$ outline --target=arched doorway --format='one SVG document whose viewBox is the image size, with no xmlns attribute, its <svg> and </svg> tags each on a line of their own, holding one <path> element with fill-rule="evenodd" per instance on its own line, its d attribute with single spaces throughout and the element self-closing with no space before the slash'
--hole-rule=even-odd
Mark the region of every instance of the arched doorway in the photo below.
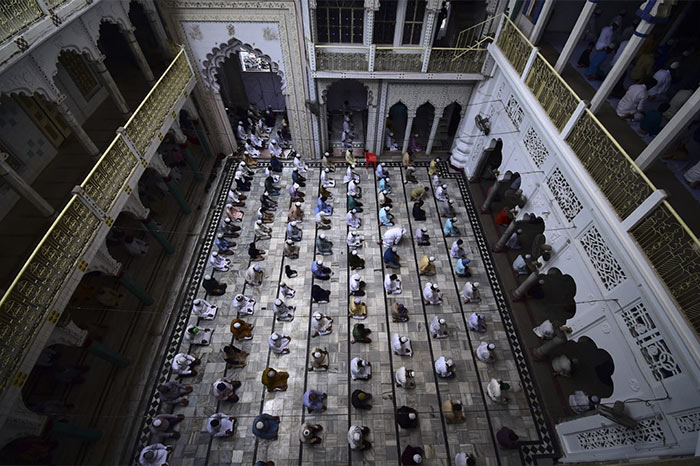
<svg viewBox="0 0 700 466">
<path fill-rule="evenodd" d="M 400 151 L 403 143 L 408 117 L 408 110 L 406 105 L 399 101 L 390 107 L 386 121 L 386 125 L 384 146 L 385 150 L 393 150 Z"/>
<path fill-rule="evenodd" d="M 411 131 L 412 133 L 409 138 L 409 149 L 413 150 L 413 152 L 423 152 L 427 149 L 430 134 L 435 115 L 435 108 L 430 102 L 426 102 L 418 107 Z"/>
<path fill-rule="evenodd" d="M 458 129 L 461 118 L 462 106 L 456 102 L 451 102 L 445 109 L 436 129 L 433 143 L 431 153 L 449 152 Z"/>
<path fill-rule="evenodd" d="M 325 102 L 327 111 L 329 143 L 334 152 L 338 153 L 343 150 L 351 149 L 361 155 L 365 143 L 367 131 L 368 95 L 367 89 L 363 83 L 353 80 L 340 80 L 331 84 L 325 94 Z"/>
</svg>

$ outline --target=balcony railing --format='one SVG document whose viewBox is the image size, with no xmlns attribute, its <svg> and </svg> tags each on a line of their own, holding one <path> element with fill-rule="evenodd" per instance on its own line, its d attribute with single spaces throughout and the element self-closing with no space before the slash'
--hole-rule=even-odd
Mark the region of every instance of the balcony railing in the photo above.
<svg viewBox="0 0 700 466">
<path fill-rule="evenodd" d="M 36 0 L 4 0 L 0 2 L 0 42 L 3 42 L 16 34 L 45 15 L 43 11 Z"/>
<path fill-rule="evenodd" d="M 631 233 L 696 331 L 700 333 L 700 243 L 698 239 L 668 203 L 664 201 L 640 223 L 632 229 Z M 655 191 L 655 187 L 608 131 L 589 110 L 585 110 L 566 137 L 566 141 L 617 213 L 620 219 L 625 219 Z M 578 97 L 542 56 L 538 53 L 525 79 L 526 84 L 556 127 L 561 131 L 570 119 L 580 101 Z M 519 75 L 522 75 L 534 47 L 510 20 L 504 15 L 501 31 L 496 41 L 497 46 Z"/>
<path fill-rule="evenodd" d="M 316 63 L 317 69 L 325 71 L 367 71 L 369 64 L 368 57 L 369 51 L 369 47 L 359 46 L 347 47 L 343 47 L 343 51 L 331 51 L 329 46 L 316 46 Z"/>
<path fill-rule="evenodd" d="M 417 72 L 421 72 L 423 47 L 377 47 L 375 57 L 375 62 L 374 67 L 375 71 Z"/>
<path fill-rule="evenodd" d="M 442 72 L 457 73 L 480 73 L 487 53 L 486 48 L 470 49 L 465 50 L 454 48 L 433 48 L 430 54 L 430 58 L 428 68 L 428 73 L 438 73 Z"/>
<path fill-rule="evenodd" d="M 23 360 L 45 321 L 55 324 L 79 281 L 74 279 L 75 274 L 84 272 L 91 258 L 88 251 L 94 251 L 97 244 L 103 242 L 111 223 L 110 214 L 116 215 L 117 201 L 125 201 L 132 189 L 127 186 L 134 181 L 134 175 L 141 173 L 147 164 L 146 151 L 152 155 L 163 136 L 160 132 L 168 117 L 175 118 L 177 101 L 194 85 L 194 73 L 182 49 L 128 122 L 125 136 L 119 133 L 81 185 L 96 207 L 109 215 L 105 219 L 98 217 L 77 195 L 73 195 L 23 267 L 0 302 L 0 394 L 12 383 L 20 385 L 26 376 L 18 373 Z M 129 146 L 127 138 L 132 140 L 139 153 L 134 153 Z"/>
</svg>

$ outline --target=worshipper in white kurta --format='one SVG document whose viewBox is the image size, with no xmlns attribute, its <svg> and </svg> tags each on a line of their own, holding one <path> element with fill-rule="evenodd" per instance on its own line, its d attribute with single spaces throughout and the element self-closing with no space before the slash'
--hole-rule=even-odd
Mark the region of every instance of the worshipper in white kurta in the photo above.
<svg viewBox="0 0 700 466">
<path fill-rule="evenodd" d="M 427 233 L 427 229 L 424 227 L 420 227 L 416 229 L 415 234 L 416 241 L 417 245 L 430 245 L 429 239 L 429 235 Z"/>
<path fill-rule="evenodd" d="M 294 318 L 295 306 L 291 306 L 287 305 L 284 301 L 278 298 L 273 304 L 273 311 L 278 321 L 291 322 Z"/>
<path fill-rule="evenodd" d="M 271 154 L 272 154 L 277 157 L 281 157 L 282 155 L 283 150 L 279 145 L 275 139 L 271 139 L 268 148 Z"/>
<path fill-rule="evenodd" d="M 349 288 L 351 293 L 355 296 L 362 296 L 365 294 L 364 290 L 366 283 L 362 279 L 360 274 L 355 273 L 350 277 L 349 284 Z"/>
<path fill-rule="evenodd" d="M 455 367 L 454 363 L 452 359 L 447 359 L 443 356 L 441 356 L 434 362 L 434 367 L 438 377 L 443 378 L 451 378 L 455 376 Z"/>
<path fill-rule="evenodd" d="M 361 220 L 357 213 L 356 209 L 351 209 L 353 210 L 348 211 L 346 215 L 346 221 L 347 225 L 351 228 L 360 228 L 361 224 Z"/>
<path fill-rule="evenodd" d="M 520 275 L 527 275 L 531 272 L 528 266 L 528 261 L 532 260 L 530 254 L 526 254 L 524 258 L 521 253 L 514 261 L 512 266 L 514 271 L 515 271 Z"/>
<path fill-rule="evenodd" d="M 147 446 L 142 449 L 138 459 L 139 466 L 160 466 L 167 465 L 167 457 L 172 448 L 160 443 L 156 443 Z"/>
<path fill-rule="evenodd" d="M 440 339 L 448 337 L 448 329 L 446 321 L 444 318 L 440 318 L 436 315 L 431 322 L 429 328 L 431 334 L 433 338 Z"/>
<path fill-rule="evenodd" d="M 483 314 L 472 312 L 468 320 L 468 325 L 469 329 L 478 333 L 482 333 L 486 332 L 485 316 Z"/>
<path fill-rule="evenodd" d="M 318 228 L 323 229 L 331 229 L 332 226 L 331 221 L 328 217 L 330 217 L 330 215 L 324 212 L 319 210 L 315 215 L 314 219 L 316 224 Z"/>
<path fill-rule="evenodd" d="M 195 357 L 185 353 L 178 353 L 174 358 L 171 366 L 173 371 L 180 376 L 196 375 L 197 372 L 190 367 L 195 364 L 197 360 Z"/>
<path fill-rule="evenodd" d="M 298 227 L 299 223 L 298 221 L 293 221 L 288 223 L 286 229 L 287 237 L 293 241 L 297 242 L 302 240 L 303 235 L 303 231 Z"/>
<path fill-rule="evenodd" d="M 616 107 L 616 114 L 622 118 L 633 118 L 636 120 L 641 120 L 642 116 L 642 110 L 648 97 L 647 85 L 643 83 L 638 83 L 630 86 Z"/>
<path fill-rule="evenodd" d="M 254 227 L 254 231 L 255 241 L 271 239 L 271 228 L 264 225 L 262 220 L 256 220 Z"/>
<path fill-rule="evenodd" d="M 479 303 L 481 300 L 480 291 L 478 282 L 471 282 L 467 281 L 464 285 L 462 292 L 462 298 L 464 303 Z"/>
<path fill-rule="evenodd" d="M 201 328 L 195 325 L 191 325 L 186 328 L 185 339 L 189 342 L 194 345 L 204 346 L 209 344 L 211 340 L 212 330 L 208 328 Z"/>
<path fill-rule="evenodd" d="M 293 163 L 295 168 L 297 168 L 298 172 L 302 174 L 307 172 L 307 167 L 305 163 L 300 158 L 298 154 L 294 157 Z"/>
<path fill-rule="evenodd" d="M 657 83 L 652 88 L 648 90 L 648 94 L 649 98 L 654 98 L 659 95 L 664 94 L 669 90 L 671 83 L 672 78 L 670 69 L 662 68 L 657 70 L 652 77 Z M 675 62 L 671 65 L 671 69 L 676 69 L 681 65 L 677 62 Z"/>
<path fill-rule="evenodd" d="M 207 427 L 207 431 L 211 436 L 216 438 L 221 437 L 227 437 L 233 435 L 235 422 L 234 418 L 223 413 L 215 413 L 208 418 Z"/>
<path fill-rule="evenodd" d="M 285 335 L 275 332 L 273 332 L 268 339 L 268 343 L 269 347 L 273 353 L 278 354 L 286 354 L 290 352 L 289 345 L 291 341 L 291 336 Z"/>
<path fill-rule="evenodd" d="M 246 271 L 244 275 L 245 281 L 248 284 L 252 286 L 260 286 L 262 283 L 264 277 L 264 273 L 262 269 L 259 265 L 255 264 L 250 266 Z"/>
<path fill-rule="evenodd" d="M 574 359 L 569 358 L 566 354 L 562 354 L 552 358 L 551 363 L 552 369 L 555 375 L 567 377 L 570 377 L 576 365 L 577 361 L 574 357 Z"/>
<path fill-rule="evenodd" d="M 328 351 L 322 348 L 316 347 L 311 351 L 310 365 L 308 369 L 310 371 L 324 371 L 328 370 L 329 364 L 329 358 Z"/>
<path fill-rule="evenodd" d="M 495 349 L 495 345 L 492 343 L 482 342 L 475 351 L 475 354 L 478 360 L 485 363 L 491 363 L 495 362 L 495 355 L 492 353 Z"/>
<path fill-rule="evenodd" d="M 330 317 L 320 312 L 315 312 L 312 317 L 311 324 L 312 331 L 311 332 L 311 336 L 314 337 L 328 335 L 332 332 L 332 327 L 333 319 Z"/>
<path fill-rule="evenodd" d="M 406 389 L 412 389 L 416 386 L 414 378 L 415 376 L 415 372 L 406 368 L 402 366 L 395 373 L 395 381 L 398 387 L 402 387 Z"/>
<path fill-rule="evenodd" d="M 284 282 L 280 282 L 279 287 L 279 293 L 282 297 L 287 298 L 293 298 L 295 295 L 295 290 L 290 287 Z"/>
<path fill-rule="evenodd" d="M 608 47 L 612 42 L 614 34 L 615 29 L 619 28 L 619 23 L 614 22 L 610 25 L 602 28 L 595 45 L 595 50 L 602 50 Z"/>
<path fill-rule="evenodd" d="M 258 158 L 260 154 L 260 152 L 253 144 L 250 138 L 245 142 L 244 148 L 245 146 L 245 151 L 249 153 L 252 158 Z"/>
<path fill-rule="evenodd" d="M 569 396 L 569 405 L 574 412 L 578 414 L 584 413 L 594 408 L 595 405 L 598 404 L 600 400 L 599 397 L 594 395 L 589 397 L 585 392 L 578 390 Z"/>
<path fill-rule="evenodd" d="M 213 320 L 216 316 L 217 310 L 218 312 L 218 307 L 210 304 L 210 303 L 203 299 L 196 299 L 193 301 L 192 310 L 193 314 L 200 318 L 204 320 Z"/>
<path fill-rule="evenodd" d="M 445 201 L 440 201 L 439 207 L 440 213 L 443 217 L 453 217 L 457 215 L 454 209 L 454 199 L 448 199 Z"/>
<path fill-rule="evenodd" d="M 554 337 L 555 331 L 553 324 L 550 320 L 546 320 L 538 326 L 533 328 L 533 332 L 537 335 L 537 337 L 543 340 L 548 340 Z"/>
<path fill-rule="evenodd" d="M 446 184 L 442 184 L 436 188 L 435 192 L 435 196 L 438 201 L 446 201 L 450 198 L 449 197 L 447 193 L 447 186 Z"/>
<path fill-rule="evenodd" d="M 242 382 L 238 381 L 233 381 L 229 379 L 225 378 L 218 378 L 212 385 L 212 393 L 217 400 L 222 401 L 231 401 L 236 402 L 240 399 L 235 393 L 236 389 L 240 388 Z"/>
<path fill-rule="evenodd" d="M 405 228 L 397 227 L 386 230 L 382 236 L 382 243 L 384 247 L 389 247 L 398 245 L 401 241 L 403 237 L 407 235 L 407 231 Z"/>
<path fill-rule="evenodd" d="M 352 380 L 369 380 L 371 377 L 371 365 L 369 362 L 358 357 L 351 359 L 350 367 L 351 375 Z"/>
<path fill-rule="evenodd" d="M 252 145 L 256 147 L 257 148 L 262 148 L 264 143 L 262 138 L 261 137 L 257 135 L 255 131 L 254 131 L 249 135 L 248 139 Z"/>
<path fill-rule="evenodd" d="M 392 337 L 391 344 L 393 352 L 397 355 L 401 356 L 405 356 L 412 357 L 413 353 L 410 340 L 407 336 L 401 336 L 396 332 Z"/>
<path fill-rule="evenodd" d="M 299 255 L 300 248 L 292 240 L 288 239 L 285 241 L 285 245 L 283 249 L 283 256 L 292 259 L 298 259 Z"/>
<path fill-rule="evenodd" d="M 398 151 L 399 149 L 398 145 L 395 140 L 394 137 L 394 133 L 391 131 L 387 130 L 386 136 L 385 139 L 385 145 L 387 150 L 394 151 Z"/>
<path fill-rule="evenodd" d="M 427 282 L 423 290 L 423 295 L 425 305 L 440 305 L 442 302 L 442 294 L 437 284 Z"/>
<path fill-rule="evenodd" d="M 344 183 L 346 184 L 354 180 L 355 182 L 359 182 L 359 175 L 353 172 L 354 166 L 349 166 L 346 168 L 346 172 L 344 178 Z"/>
<path fill-rule="evenodd" d="M 383 163 L 379 163 L 377 166 L 376 171 L 375 171 L 377 179 L 381 179 L 386 177 L 388 176 L 388 172 L 386 171 Z"/>
<path fill-rule="evenodd" d="M 360 198 L 361 196 L 361 191 L 362 191 L 358 181 L 353 180 L 348 183 L 348 193 L 352 196 L 356 198 Z"/>
<path fill-rule="evenodd" d="M 238 168 L 246 177 L 251 178 L 254 176 L 255 172 L 249 168 L 246 162 L 244 161 L 240 161 L 238 165 Z"/>
<path fill-rule="evenodd" d="M 235 310 L 237 312 L 237 316 L 246 315 L 251 315 L 254 313 L 255 299 L 251 298 L 239 293 L 234 298 L 232 301 L 232 310 Z"/>
<path fill-rule="evenodd" d="M 508 399 L 503 393 L 504 389 L 510 386 L 494 378 L 492 378 L 487 386 L 487 393 L 490 399 L 495 402 L 501 404 L 508 404 Z"/>
<path fill-rule="evenodd" d="M 128 253 L 133 256 L 142 256 L 146 254 L 149 248 L 148 243 L 138 238 L 134 238 L 128 235 L 124 240 L 124 245 Z"/>
<path fill-rule="evenodd" d="M 234 205 L 241 206 L 242 206 L 243 202 L 238 191 L 232 189 L 228 191 L 227 199 L 227 203 Z"/>
<path fill-rule="evenodd" d="M 464 241 L 461 239 L 460 239 L 453 241 L 453 242 L 450 249 L 450 256 L 453 258 L 462 258 L 467 256 L 467 255 L 463 247 Z"/>
<path fill-rule="evenodd" d="M 361 248 L 363 244 L 364 239 L 362 235 L 361 236 L 358 232 L 352 231 L 349 232 L 349 233 L 346 241 L 348 246 L 354 248 Z"/>
<path fill-rule="evenodd" d="M 685 179 L 693 188 L 697 187 L 700 182 L 700 162 L 698 162 L 685 172 L 683 175 Z"/>
<path fill-rule="evenodd" d="M 469 454 L 463 451 L 459 451 L 455 456 L 454 461 L 455 466 L 476 466 L 476 461 L 471 453 Z"/>
<path fill-rule="evenodd" d="M 369 434 L 370 430 L 368 427 L 361 427 L 356 425 L 352 425 L 348 431 L 347 437 L 349 445 L 352 450 L 365 450 L 371 448 L 371 444 L 369 441 L 365 440 L 365 436 Z"/>
<path fill-rule="evenodd" d="M 330 160 L 329 158 L 330 156 L 329 152 L 325 152 L 322 158 L 322 168 L 327 168 L 331 170 L 331 171 L 335 171 L 334 165 L 333 164 Z"/>
<path fill-rule="evenodd" d="M 230 264 L 230 260 L 221 256 L 217 251 L 213 251 L 210 257 L 210 262 L 215 270 L 223 272 L 228 272 Z"/>
<path fill-rule="evenodd" d="M 384 281 L 385 290 L 388 294 L 392 295 L 396 295 L 401 294 L 402 291 L 400 278 L 395 274 L 386 274 Z"/>
<path fill-rule="evenodd" d="M 331 170 L 327 169 L 325 169 L 321 171 L 321 185 L 325 188 L 330 188 L 335 186 L 335 180 L 332 179 L 329 174 Z"/>
<path fill-rule="evenodd" d="M 236 131 L 237 131 L 237 134 L 239 141 L 245 141 L 247 137 L 247 131 L 246 131 L 242 121 L 239 121 L 238 124 Z"/>
</svg>

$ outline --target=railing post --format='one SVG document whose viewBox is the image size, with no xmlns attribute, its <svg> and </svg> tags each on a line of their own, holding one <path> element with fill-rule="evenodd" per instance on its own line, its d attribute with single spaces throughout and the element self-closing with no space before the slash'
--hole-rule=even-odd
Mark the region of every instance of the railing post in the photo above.
<svg viewBox="0 0 700 466">
<path fill-rule="evenodd" d="M 422 59 L 422 63 L 421 70 L 422 73 L 426 73 L 428 70 L 430 58 L 432 50 L 432 47 L 428 47 L 430 46 L 424 48 Z"/>
<path fill-rule="evenodd" d="M 574 26 L 554 67 L 557 73 L 561 74 L 573 51 L 580 39 L 596 7 L 598 0 L 587 0 L 584 5 L 582 10 Z"/>
<path fill-rule="evenodd" d="M 372 44 L 369 46 L 368 57 L 368 71 L 370 72 L 374 72 L 375 68 L 376 46 L 376 44 Z"/>
<path fill-rule="evenodd" d="M 90 197 L 80 185 L 76 185 L 71 192 L 71 194 L 75 195 L 80 201 L 83 204 L 99 219 L 104 222 L 107 226 L 111 227 L 113 223 L 113 219 L 97 204 L 95 200 Z"/>
<path fill-rule="evenodd" d="M 584 101 L 580 101 L 573 113 L 565 125 L 560 134 L 562 140 L 565 140 L 583 114 L 586 108 L 586 104 Z"/>
<path fill-rule="evenodd" d="M 311 71 L 313 72 L 317 71 L 316 57 L 315 50 L 315 45 L 312 41 L 307 44 L 308 47 L 309 65 Z"/>
<path fill-rule="evenodd" d="M 529 73 L 534 63 L 536 57 L 538 53 L 538 49 L 537 47 L 533 47 L 530 54 L 525 66 L 521 75 L 521 81 L 525 81 L 527 76 Z"/>
<path fill-rule="evenodd" d="M 648 197 L 630 214 L 621 222 L 621 226 L 628 232 L 629 232 L 642 222 L 648 215 L 656 209 L 658 205 L 666 199 L 668 195 L 664 190 L 656 190 Z"/>
</svg>

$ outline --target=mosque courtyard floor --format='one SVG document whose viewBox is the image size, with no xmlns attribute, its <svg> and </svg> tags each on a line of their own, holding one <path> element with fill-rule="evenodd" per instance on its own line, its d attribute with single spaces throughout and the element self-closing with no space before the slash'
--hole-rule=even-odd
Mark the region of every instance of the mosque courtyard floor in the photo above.
<svg viewBox="0 0 700 466">
<path fill-rule="evenodd" d="M 299 465 L 380 463 L 397 464 L 406 445 L 425 448 L 425 464 L 451 464 L 459 451 L 473 453 L 479 465 L 551 464 L 557 455 L 553 433 L 543 413 L 541 395 L 536 388 L 499 279 L 464 177 L 442 163 L 440 176 L 454 201 L 461 235 L 471 260 L 472 281 L 481 282 L 482 302 L 463 304 L 459 294 L 466 279 L 456 276 L 449 248 L 454 239 L 443 236 L 443 223 L 432 188 L 425 201 L 426 221 L 416 222 L 411 215 L 410 191 L 417 185 L 405 184 L 400 162 L 385 163 L 391 176 L 394 223 L 409 231 L 398 247 L 401 263 L 402 295 L 387 296 L 382 283 L 387 272 L 378 240 L 387 227 L 378 226 L 377 179 L 373 169 L 357 168 L 363 190 L 360 234 L 366 239 L 358 254 L 367 262 L 360 274 L 366 283 L 367 318 L 362 322 L 372 330 L 370 344 L 352 343 L 352 327 L 358 321 L 347 316 L 350 299 L 346 215 L 346 185 L 342 183 L 346 164 L 337 164 L 334 177 L 332 229 L 322 231 L 334 243 L 333 254 L 323 259 L 334 272 L 329 281 L 316 280 L 310 271 L 318 232 L 313 218 L 319 189 L 320 163 L 310 163 L 305 189 L 303 233 L 298 260 L 283 257 L 292 167 L 287 162 L 281 175 L 279 205 L 272 226 L 272 240 L 258 241 L 258 247 L 267 251 L 266 259 L 258 263 L 266 273 L 262 287 L 246 285 L 243 274 L 250 264 L 246 246 L 254 239 L 253 226 L 265 176 L 263 161 L 258 165 L 247 200 L 239 239 L 229 272 L 214 271 L 208 259 L 224 217 L 223 211 L 235 164 L 230 163 L 207 235 L 190 278 L 184 302 L 175 311 L 180 318 L 161 357 L 159 383 L 176 378 L 170 368 L 175 354 L 185 352 L 202 359 L 196 376 L 182 380 L 193 387 L 187 407 L 176 407 L 174 413 L 186 416 L 177 428 L 182 437 L 165 443 L 173 447 L 168 463 L 174 466 L 252 464 L 256 461 L 273 461 L 278 465 Z M 250 354 L 245 368 L 227 369 L 221 349 L 233 341 L 229 323 L 237 316 L 230 303 L 238 292 L 256 299 L 255 314 L 241 318 L 255 325 L 252 340 L 233 343 Z M 296 296 L 285 301 L 297 308 L 292 322 L 278 322 L 273 318 L 272 305 L 278 296 L 280 280 L 296 290 Z M 281 417 L 278 440 L 260 440 L 252 434 L 253 419 L 262 412 Z M 169 410 L 160 404 L 154 385 L 132 459 L 150 442 L 148 427 L 154 415 Z M 237 419 L 233 436 L 213 439 L 206 431 L 207 418 L 220 411 Z M 212 383 L 221 376 L 242 382 L 237 403 L 219 401 L 212 395 Z M 373 447 L 363 452 L 350 450 L 346 434 L 351 424 L 370 427 Z M 268 393 L 260 381 L 266 366 L 290 373 L 286 391 Z M 308 388 L 328 393 L 326 412 L 307 413 L 301 399 Z M 203 297 L 220 308 L 214 321 L 199 321 L 191 314 L 192 300 Z M 395 419 L 395 410 L 404 404 L 419 411 L 419 427 L 408 431 L 399 427 Z M 192 346 L 182 337 L 187 325 L 214 329 L 208 346 Z M 486 386 L 492 378 L 510 383 L 509 404 L 496 404 L 487 395 Z M 311 338 L 311 315 L 318 310 L 334 319 L 332 334 Z M 321 445 L 300 444 L 299 427 L 304 421 L 323 425 Z M 466 422 L 447 425 L 441 406 L 446 399 L 463 403 Z M 328 372 L 306 371 L 313 347 L 325 348 L 329 352 L 330 366 Z M 371 361 L 373 377 L 367 381 L 351 380 L 349 366 L 355 356 Z M 496 443 L 496 432 L 505 425 L 515 431 L 522 440 L 518 449 L 505 450 Z M 290 354 L 278 355 L 269 351 L 268 338 L 273 331 L 291 336 Z M 410 358 L 392 354 L 390 339 L 396 333 L 410 337 L 414 355 Z M 456 378 L 442 380 L 435 375 L 433 364 L 442 355 L 456 362 Z M 428 281 L 438 284 L 443 292 L 443 305 L 423 305 L 421 290 Z M 416 389 L 408 390 L 396 386 L 393 373 L 401 366 L 415 370 Z M 207 273 L 229 285 L 224 296 L 208 296 L 200 284 Z M 351 406 L 349 395 L 358 388 L 373 395 L 371 411 L 360 411 Z M 495 343 L 496 363 L 484 365 L 473 353 L 482 341 Z M 447 320 L 449 335 L 446 339 L 432 339 L 428 327 L 435 314 Z M 466 326 L 469 315 L 476 311 L 486 315 L 487 333 L 470 332 Z M 418 274 L 418 262 L 423 255 L 436 257 L 437 276 L 427 277 Z M 391 320 L 391 306 L 395 300 L 409 308 L 409 322 L 396 323 Z M 311 290 L 314 283 L 332 292 L 329 304 L 312 303 Z M 426 227 L 432 243 L 418 247 L 413 238 L 417 227 Z M 416 163 L 419 183 L 430 186 L 427 163 Z M 297 277 L 288 279 L 283 272 L 286 265 L 298 271 Z"/>
</svg>

